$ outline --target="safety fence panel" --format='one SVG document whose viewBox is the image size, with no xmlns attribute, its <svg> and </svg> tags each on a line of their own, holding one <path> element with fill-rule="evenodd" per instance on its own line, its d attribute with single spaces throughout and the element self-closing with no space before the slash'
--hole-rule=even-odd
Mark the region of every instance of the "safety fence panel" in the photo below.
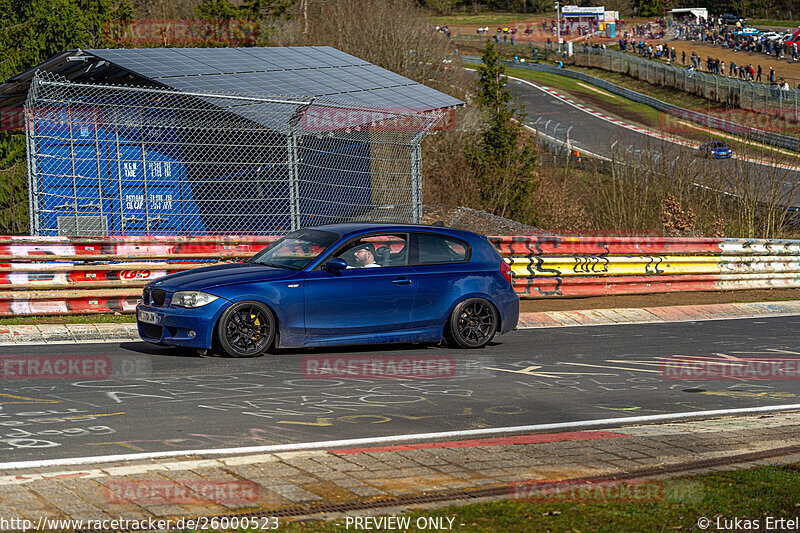
<svg viewBox="0 0 800 533">
<path fill-rule="evenodd" d="M 449 111 L 369 106 L 328 97 L 310 98 L 179 91 L 163 88 L 120 86 L 74 83 L 53 74 L 36 73 L 25 105 L 25 128 L 29 161 L 29 204 L 31 232 L 36 235 L 53 236 L 284 234 L 299 227 L 354 220 L 380 220 L 390 222 L 419 222 L 421 217 L 420 144 L 425 136 L 439 126 Z"/>
<path fill-rule="evenodd" d="M 643 237 L 496 236 L 488 238 L 512 268 L 515 288 L 521 298 L 544 298 L 772 288 L 800 288 L 800 241 L 788 240 Z M 162 236 L 158 237 L 0 237 L 0 316 L 108 313 L 132 313 L 140 298 L 142 288 L 146 283 L 170 274 L 220 262 L 245 260 L 275 240 L 275 236 L 251 236 L 185 237 Z"/>
</svg>

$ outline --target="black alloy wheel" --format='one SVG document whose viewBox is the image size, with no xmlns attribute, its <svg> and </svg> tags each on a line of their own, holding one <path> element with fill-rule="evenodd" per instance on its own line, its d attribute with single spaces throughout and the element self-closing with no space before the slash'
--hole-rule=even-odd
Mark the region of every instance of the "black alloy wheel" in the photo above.
<svg viewBox="0 0 800 533">
<path fill-rule="evenodd" d="M 230 306 L 222 315 L 217 325 L 217 339 L 220 346 L 225 353 L 232 357 L 251 357 L 261 355 L 272 347 L 276 334 L 276 322 L 272 311 L 264 304 L 254 301 L 243 301 Z"/>
<path fill-rule="evenodd" d="M 445 330 L 447 341 L 461 348 L 481 348 L 490 342 L 498 330 L 499 322 L 498 313 L 492 304 L 483 298 L 469 298 L 456 306 L 452 313 Z"/>
</svg>

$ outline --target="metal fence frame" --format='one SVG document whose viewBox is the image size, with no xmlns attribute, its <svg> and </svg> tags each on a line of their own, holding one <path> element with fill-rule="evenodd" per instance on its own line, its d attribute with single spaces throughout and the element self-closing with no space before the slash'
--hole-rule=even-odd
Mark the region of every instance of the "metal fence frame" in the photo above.
<svg viewBox="0 0 800 533">
<path fill-rule="evenodd" d="M 46 72 L 36 74 L 26 101 L 26 140 L 29 174 L 30 229 L 33 235 L 64 235 L 61 226 L 73 226 L 77 235 L 147 235 L 280 234 L 303 226 L 351 220 L 378 220 L 390 222 L 421 222 L 420 142 L 440 121 L 448 110 L 380 108 L 329 98 L 307 98 L 179 91 L 166 88 L 79 84 Z M 180 173 L 189 196 L 179 195 L 180 209 L 165 211 L 154 193 L 172 186 L 165 175 L 147 172 L 154 159 L 168 153 L 177 154 L 169 157 Z M 126 208 L 123 193 L 135 190 L 144 198 L 132 209 Z M 129 133 L 126 144 L 139 147 L 119 156 L 123 132 Z M 124 170 L 124 164 L 137 165 L 135 175 Z M 247 221 L 249 227 L 241 227 L 237 221 Z M 246 206 L 260 202 L 251 212 Z M 158 137 L 152 132 L 171 132 Z"/>
</svg>

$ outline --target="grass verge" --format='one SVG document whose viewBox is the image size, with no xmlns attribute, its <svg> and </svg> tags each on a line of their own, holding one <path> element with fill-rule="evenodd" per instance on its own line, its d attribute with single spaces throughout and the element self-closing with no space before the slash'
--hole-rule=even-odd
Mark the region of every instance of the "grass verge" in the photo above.
<svg viewBox="0 0 800 533">
<path fill-rule="evenodd" d="M 771 26 L 791 28 L 795 28 L 799 25 L 797 21 L 782 20 L 768 19 L 750 19 L 747 24 L 750 26 Z"/>
<path fill-rule="evenodd" d="M 19 325 L 65 324 L 92 323 L 135 323 L 136 319 L 134 313 L 128 314 L 93 314 L 71 315 L 30 316 L 0 317 L 0 325 L 4 326 Z"/>
<path fill-rule="evenodd" d="M 500 25 L 520 21 L 527 21 L 544 18 L 543 15 L 526 14 L 502 12 L 500 13 L 483 13 L 471 14 L 463 13 L 444 16 L 435 16 L 430 19 L 433 24 L 444 25 Z M 490 29 L 494 32 L 494 27 Z"/>
<path fill-rule="evenodd" d="M 694 475 L 647 483 L 647 497 L 619 497 L 624 490 L 592 491 L 589 498 L 585 492 L 562 493 L 563 498 L 549 497 L 550 501 L 522 500 L 505 500 L 461 506 L 453 506 L 431 511 L 418 511 L 396 516 L 410 519 L 407 531 L 424 531 L 419 525 L 432 523 L 430 519 L 438 519 L 444 524 L 452 523 L 452 530 L 467 532 L 612 531 L 700 531 L 707 528 L 697 525 L 708 519 L 709 530 L 734 529 L 732 525 L 724 526 L 735 519 L 757 521 L 756 530 L 789 530 L 787 525 L 780 527 L 776 519 L 795 519 L 800 501 L 800 465 L 763 466 L 748 470 Z M 294 523 L 280 526 L 283 532 L 336 532 L 345 530 L 345 520 L 341 518 L 330 522 Z M 767 522 L 768 516 L 773 519 L 771 528 Z M 624 484 L 616 488 L 635 486 Z"/>
</svg>

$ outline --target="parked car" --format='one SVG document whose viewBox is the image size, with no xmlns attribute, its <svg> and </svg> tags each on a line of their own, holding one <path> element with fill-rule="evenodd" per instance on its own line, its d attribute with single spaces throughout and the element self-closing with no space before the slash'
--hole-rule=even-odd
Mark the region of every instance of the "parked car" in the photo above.
<svg viewBox="0 0 800 533">
<path fill-rule="evenodd" d="M 711 141 L 700 145 L 699 150 L 704 157 L 712 157 L 717 159 L 726 158 L 730 158 L 732 155 L 732 150 L 727 144 L 721 141 Z"/>
<path fill-rule="evenodd" d="M 730 25 L 734 25 L 739 21 L 743 27 L 746 23 L 746 19 L 738 17 L 738 16 L 730 13 L 726 13 L 721 16 L 723 23 Z"/>
<path fill-rule="evenodd" d="M 213 265 L 171 275 L 147 284 L 137 311 L 138 332 L 143 340 L 156 344 L 218 351 L 234 357 L 257 356 L 275 348 L 284 348 L 397 342 L 434 343 L 444 340 L 459 348 L 482 348 L 495 336 L 516 328 L 519 312 L 519 299 L 513 288 L 511 270 L 485 236 L 466 231 L 434 226 L 361 223 L 350 223 L 300 229 L 278 240 L 245 262 Z"/>
</svg>

